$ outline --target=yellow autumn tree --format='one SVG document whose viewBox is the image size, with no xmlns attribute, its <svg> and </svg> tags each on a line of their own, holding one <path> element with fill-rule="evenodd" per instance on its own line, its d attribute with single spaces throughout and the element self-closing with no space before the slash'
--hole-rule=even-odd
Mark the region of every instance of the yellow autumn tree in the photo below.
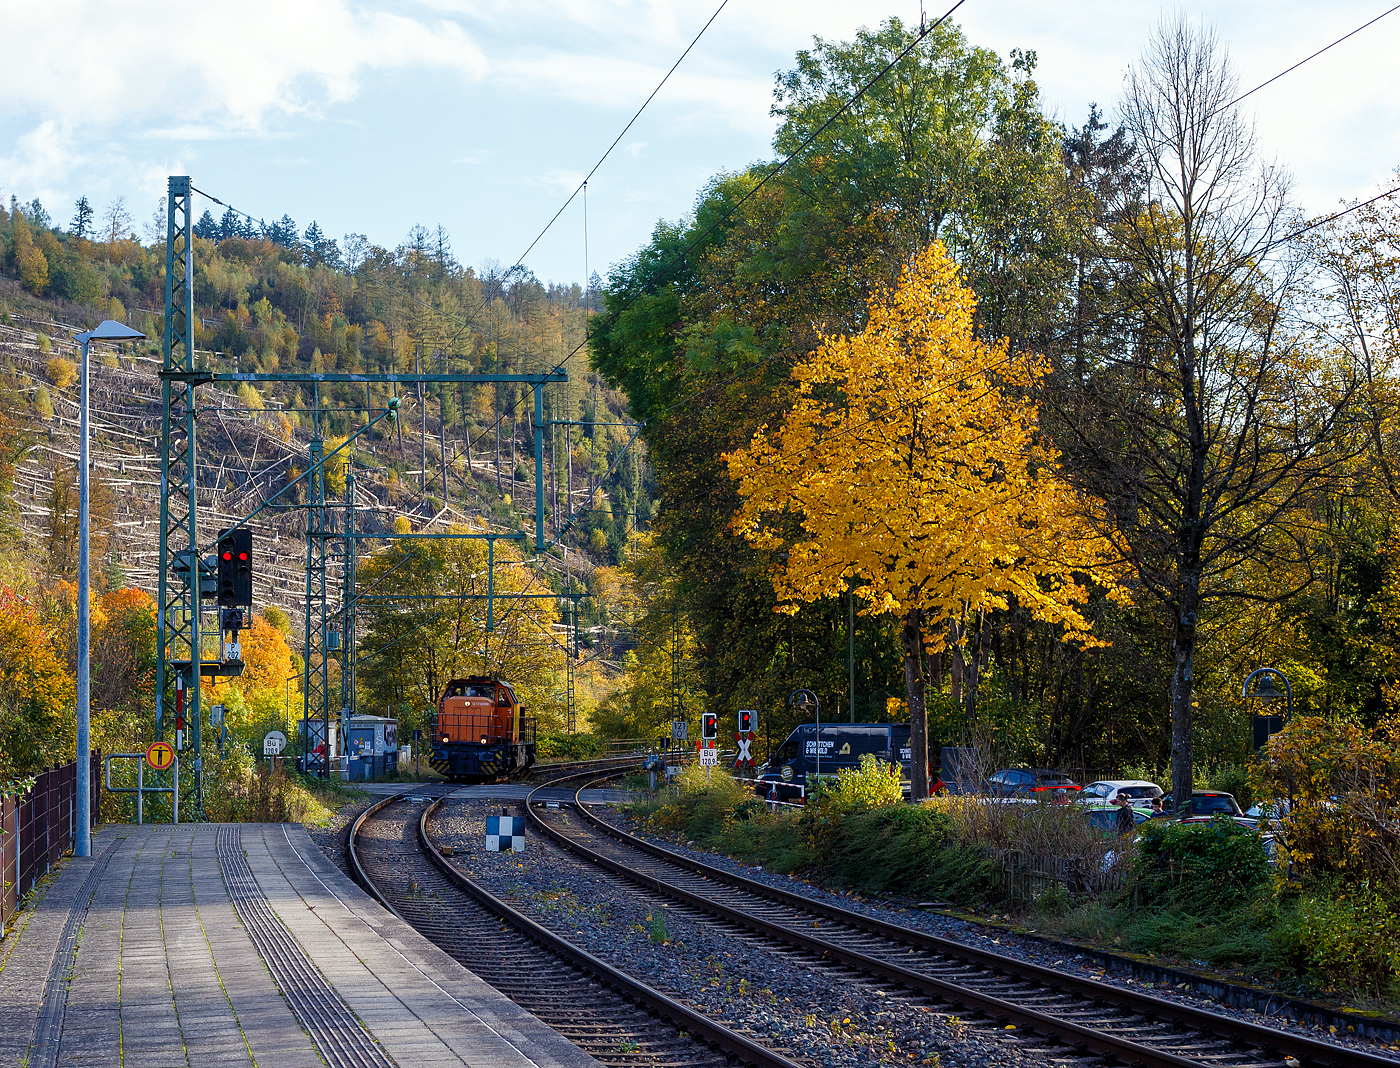
<svg viewBox="0 0 1400 1068">
<path fill-rule="evenodd" d="M 773 576 L 782 611 L 796 612 L 801 604 L 840 593 L 853 582 L 864 613 L 901 616 L 906 689 L 914 751 L 912 774 L 915 797 L 928 796 L 924 653 L 960 640 L 960 623 L 984 611 L 1016 604 L 1075 638 L 1091 642 L 1088 623 L 1080 611 L 1093 581 L 1113 586 L 1103 567 L 1109 547 L 1079 519 L 1090 504 L 1060 476 L 1059 457 L 1038 439 L 1036 407 L 1025 398 L 1039 370 L 1030 356 L 1010 357 L 1006 342 L 987 344 L 973 335 L 975 300 L 941 243 L 934 243 L 906 268 L 896 291 L 871 299 L 867 327 L 858 336 L 830 338 L 795 369 L 797 400 L 778 428 L 761 427 L 747 447 L 725 457 L 743 499 L 733 527 L 756 546 L 785 553 Z"/>
</svg>

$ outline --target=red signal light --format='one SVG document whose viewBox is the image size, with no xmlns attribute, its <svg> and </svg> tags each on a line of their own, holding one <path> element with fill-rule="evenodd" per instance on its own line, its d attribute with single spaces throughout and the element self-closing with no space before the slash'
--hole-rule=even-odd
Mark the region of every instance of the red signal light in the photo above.
<svg viewBox="0 0 1400 1068">
<path fill-rule="evenodd" d="M 248 558 L 248 553 L 244 552 L 239 552 L 239 561 L 246 561 Z"/>
<path fill-rule="evenodd" d="M 230 551 L 225 551 L 222 555 L 223 560 L 227 561 L 232 559 L 232 555 Z"/>
</svg>

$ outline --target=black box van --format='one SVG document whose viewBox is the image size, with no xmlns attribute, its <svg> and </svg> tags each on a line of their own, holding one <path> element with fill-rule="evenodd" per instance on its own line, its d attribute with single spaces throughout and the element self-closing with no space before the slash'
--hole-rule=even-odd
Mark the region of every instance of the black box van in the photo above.
<svg viewBox="0 0 1400 1068">
<path fill-rule="evenodd" d="M 902 778 L 908 780 L 911 757 L 909 723 L 836 723 L 821 723 L 819 738 L 816 724 L 800 724 L 757 770 L 755 790 L 762 797 L 786 801 L 802 801 L 816 780 L 820 747 L 820 773 L 823 779 L 834 777 L 840 770 L 858 768 L 863 754 L 870 754 L 889 764 L 899 763 Z"/>
</svg>

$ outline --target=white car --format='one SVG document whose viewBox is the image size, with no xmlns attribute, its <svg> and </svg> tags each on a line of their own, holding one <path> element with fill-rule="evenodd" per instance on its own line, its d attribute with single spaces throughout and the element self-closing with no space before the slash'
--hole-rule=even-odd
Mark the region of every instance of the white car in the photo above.
<svg viewBox="0 0 1400 1068">
<path fill-rule="evenodd" d="M 1120 797 L 1129 797 L 1135 806 L 1145 807 L 1149 805 L 1152 799 L 1162 797 L 1164 791 L 1154 783 L 1143 780 L 1100 780 L 1086 785 L 1075 799 L 1087 802 L 1099 802 L 1116 803 Z"/>
</svg>

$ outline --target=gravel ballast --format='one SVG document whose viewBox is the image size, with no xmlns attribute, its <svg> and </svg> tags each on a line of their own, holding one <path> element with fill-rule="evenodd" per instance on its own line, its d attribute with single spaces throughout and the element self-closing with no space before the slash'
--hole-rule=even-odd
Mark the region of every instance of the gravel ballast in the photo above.
<svg viewBox="0 0 1400 1068">
<path fill-rule="evenodd" d="M 1400 1061 L 1400 1046 L 1388 1045 L 1326 1027 L 1225 1005 L 1211 998 L 1169 986 L 1162 986 L 1106 973 L 1085 954 L 1050 946 L 1038 939 L 1023 937 L 1011 931 L 924 909 L 877 904 L 858 895 L 833 892 L 795 877 L 771 872 L 657 833 L 624 811 L 612 808 L 598 814 L 620 829 L 682 855 L 770 886 L 829 903 L 901 926 L 1082 977 L 1132 987 L 1152 995 L 1265 1026 L 1347 1046 Z"/>
<path fill-rule="evenodd" d="M 884 1065 L 1014 1066 L 1078 1063 L 1074 1056 L 1048 1057 L 1042 1048 L 1029 1048 L 990 1021 L 965 1021 L 920 997 L 881 992 L 843 968 L 814 966 L 751 934 L 720 927 L 698 914 L 633 886 L 532 835 L 523 854 L 489 853 L 485 850 L 485 817 L 500 812 L 501 805 L 477 801 L 445 801 L 431 825 L 435 843 L 451 848 L 451 861 L 470 877 L 540 923 L 597 956 L 741 1032 L 802 1061 L 827 1068 Z"/>
</svg>

